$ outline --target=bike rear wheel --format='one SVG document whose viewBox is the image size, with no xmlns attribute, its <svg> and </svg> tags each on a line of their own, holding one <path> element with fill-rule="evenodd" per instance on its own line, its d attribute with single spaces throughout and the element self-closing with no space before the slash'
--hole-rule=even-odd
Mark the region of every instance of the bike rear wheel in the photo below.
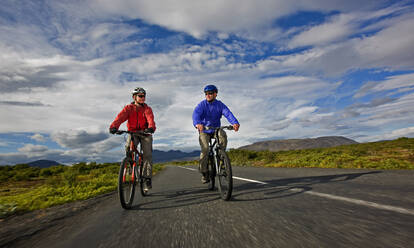
<svg viewBox="0 0 414 248">
<path fill-rule="evenodd" d="M 215 188 L 215 184 L 216 170 L 214 161 L 214 157 L 209 157 L 208 162 L 208 166 L 210 181 L 208 187 L 209 190 L 213 191 Z"/>
<path fill-rule="evenodd" d="M 122 161 L 119 172 L 118 187 L 118 192 L 121 205 L 124 209 L 130 209 L 132 205 L 133 200 L 134 200 L 136 181 L 136 176 L 137 176 L 133 171 L 133 163 L 131 159 L 127 158 L 126 158 Z"/>
<path fill-rule="evenodd" d="M 222 200 L 228 201 L 231 198 L 233 187 L 232 170 L 229 157 L 228 156 L 225 152 L 220 152 L 220 156 L 219 154 L 217 161 L 218 160 L 219 171 L 217 175 L 218 177 L 218 186 Z"/>
</svg>

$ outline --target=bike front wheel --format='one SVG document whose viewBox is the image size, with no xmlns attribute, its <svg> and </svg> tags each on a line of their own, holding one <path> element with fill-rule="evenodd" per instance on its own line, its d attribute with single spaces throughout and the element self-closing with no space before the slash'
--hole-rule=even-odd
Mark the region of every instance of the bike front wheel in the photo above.
<svg viewBox="0 0 414 248">
<path fill-rule="evenodd" d="M 222 200 L 228 201 L 231 198 L 233 187 L 232 169 L 231 167 L 230 160 L 228 156 L 225 152 L 220 152 L 220 154 L 217 159 L 218 165 L 218 175 L 217 173 L 218 179 L 218 186 Z"/>
<path fill-rule="evenodd" d="M 208 187 L 208 189 L 212 191 L 215 190 L 215 184 L 216 170 L 214 162 L 214 158 L 212 155 L 211 157 L 209 156 L 208 168 L 209 172 L 208 174 L 210 181 Z"/>
<path fill-rule="evenodd" d="M 131 208 L 135 193 L 136 179 L 136 175 L 133 170 L 133 163 L 131 159 L 127 158 L 126 158 L 122 161 L 119 172 L 118 185 L 118 192 L 121 205 L 124 209 L 129 209 Z"/>
</svg>

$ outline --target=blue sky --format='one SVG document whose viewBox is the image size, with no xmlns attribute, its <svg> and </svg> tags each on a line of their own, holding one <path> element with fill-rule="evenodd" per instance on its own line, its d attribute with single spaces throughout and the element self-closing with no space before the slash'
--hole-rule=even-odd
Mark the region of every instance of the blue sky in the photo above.
<svg viewBox="0 0 414 248">
<path fill-rule="evenodd" d="M 15 164 L 40 159 L 51 159 L 68 164 L 80 161 L 112 162 L 121 159 L 124 137 L 109 135 L 107 130 L 117 113 L 131 100 L 130 91 L 137 86 L 144 87 L 148 93 L 147 103 L 153 108 L 157 129 L 154 139 L 154 149 L 188 151 L 198 149 L 198 137 L 191 120 L 192 109 L 204 98 L 202 90 L 206 84 L 215 83 L 219 89 L 219 98 L 229 107 L 242 124 L 239 133 L 229 132 L 229 148 L 235 148 L 257 141 L 273 139 L 306 138 L 333 135 L 340 135 L 364 142 L 414 136 L 414 3 L 410 1 L 358 1 L 320 0 L 270 1 L 262 0 L 162 1 L 120 0 L 115 3 L 108 0 L 73 1 L 17 1 L 5 0 L 0 8 L 0 164 Z"/>
</svg>

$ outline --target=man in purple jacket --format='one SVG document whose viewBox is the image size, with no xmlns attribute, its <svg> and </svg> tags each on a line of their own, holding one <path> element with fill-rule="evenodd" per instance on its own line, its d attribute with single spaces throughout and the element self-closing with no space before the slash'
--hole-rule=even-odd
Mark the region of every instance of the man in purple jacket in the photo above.
<svg viewBox="0 0 414 248">
<path fill-rule="evenodd" d="M 237 132 L 240 126 L 238 121 L 226 105 L 220 101 L 216 99 L 218 91 L 217 87 L 213 85 L 207 85 L 204 89 L 206 99 L 202 101 L 198 104 L 194 110 L 192 117 L 193 121 L 193 125 L 198 129 L 199 133 L 199 141 L 201 148 L 200 160 L 200 164 L 199 168 L 202 175 L 202 183 L 209 183 L 209 177 L 207 174 L 208 170 L 207 165 L 208 163 L 209 141 L 212 137 L 214 133 L 214 130 L 205 130 L 204 126 L 205 127 L 220 127 L 221 123 L 220 120 L 223 114 L 227 119 L 233 126 L 234 130 Z M 224 130 L 220 130 L 219 135 L 220 143 L 221 147 L 226 148 L 227 144 L 227 136 Z"/>
</svg>

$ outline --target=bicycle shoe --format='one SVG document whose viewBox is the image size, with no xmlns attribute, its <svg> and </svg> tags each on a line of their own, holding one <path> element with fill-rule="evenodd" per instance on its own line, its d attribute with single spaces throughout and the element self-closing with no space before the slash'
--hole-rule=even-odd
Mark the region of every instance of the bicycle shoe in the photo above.
<svg viewBox="0 0 414 248">
<path fill-rule="evenodd" d="M 202 176 L 201 180 L 203 184 L 209 183 L 210 179 L 208 173 L 202 173 Z"/>
</svg>

